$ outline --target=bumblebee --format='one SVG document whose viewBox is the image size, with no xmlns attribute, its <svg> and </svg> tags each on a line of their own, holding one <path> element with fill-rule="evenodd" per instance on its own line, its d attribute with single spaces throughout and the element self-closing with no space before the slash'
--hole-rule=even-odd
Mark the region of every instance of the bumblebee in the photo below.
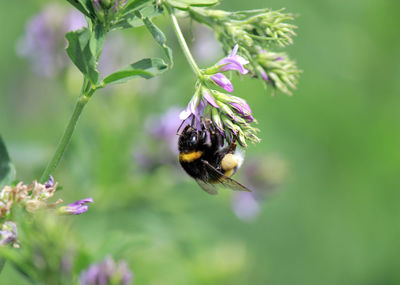
<svg viewBox="0 0 400 285">
<path fill-rule="evenodd" d="M 235 141 L 224 147 L 224 139 L 222 135 L 210 121 L 206 119 L 205 126 L 203 123 L 200 131 L 188 125 L 184 128 L 179 137 L 178 143 L 179 155 L 179 162 L 188 175 L 195 179 L 201 188 L 208 193 L 213 195 L 217 194 L 217 184 L 233 190 L 244 191 L 250 191 L 248 188 L 231 178 L 242 164 L 244 156 L 237 150 Z"/>
</svg>

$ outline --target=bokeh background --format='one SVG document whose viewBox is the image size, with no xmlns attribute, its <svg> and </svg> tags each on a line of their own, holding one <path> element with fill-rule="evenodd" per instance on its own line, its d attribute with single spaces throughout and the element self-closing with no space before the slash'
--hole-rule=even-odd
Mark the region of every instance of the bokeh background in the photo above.
<svg viewBox="0 0 400 285">
<path fill-rule="evenodd" d="M 257 169 L 257 195 L 248 198 L 225 190 L 215 197 L 207 195 L 175 165 L 174 152 L 159 134 L 157 120 L 172 107 L 183 108 L 191 97 L 193 90 L 193 79 L 166 18 L 161 17 L 155 21 L 167 34 L 170 46 L 174 49 L 175 68 L 160 77 L 149 81 L 138 79 L 128 84 L 99 91 L 85 110 L 66 155 L 54 176 L 63 185 L 62 196 L 66 202 L 92 196 L 96 202 L 85 215 L 72 217 L 75 233 L 100 260 L 108 253 L 127 261 L 135 274 L 135 284 L 242 284 L 297 284 L 376 284 L 383 285 L 400 284 L 400 182 L 400 114 L 400 39 L 398 35 L 400 2 L 392 0 L 315 1 L 305 0 L 255 0 L 249 1 L 225 0 L 221 7 L 232 10 L 263 8 L 284 8 L 298 15 L 295 22 L 299 27 L 295 43 L 287 49 L 303 71 L 298 88 L 292 97 L 280 94 L 272 97 L 257 80 L 235 78 L 236 94 L 247 99 L 259 123 L 261 144 L 249 147 L 244 168 L 238 175 L 238 180 L 256 184 L 250 175 Z M 81 83 L 79 74 L 74 67 L 68 66 L 59 71 L 50 71 L 47 75 L 36 72 L 28 58 L 36 56 L 35 51 L 24 49 L 23 39 L 27 22 L 52 1 L 6 1 L 0 10 L 0 132 L 7 144 L 18 172 L 18 178 L 28 183 L 38 177 L 52 154 L 69 116 Z M 115 34 L 112 43 L 105 54 L 103 69 L 122 66 L 144 57 L 162 55 L 144 28 Z M 187 37 L 201 66 L 212 63 L 223 55 L 207 30 L 185 24 Z M 8 264 L 0 277 L 0 284 L 28 284 Z M 65 10 L 70 8 L 62 1 L 57 1 Z"/>
</svg>

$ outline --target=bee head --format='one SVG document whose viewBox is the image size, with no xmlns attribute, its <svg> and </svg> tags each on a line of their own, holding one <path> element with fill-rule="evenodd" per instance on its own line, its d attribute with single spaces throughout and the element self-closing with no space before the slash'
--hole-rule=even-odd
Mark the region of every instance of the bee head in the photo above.
<svg viewBox="0 0 400 285">
<path fill-rule="evenodd" d="M 185 127 L 185 128 L 180 135 L 178 143 L 179 151 L 182 152 L 196 150 L 204 144 L 206 139 L 206 132 L 202 131 L 199 131 L 189 125 Z"/>
</svg>

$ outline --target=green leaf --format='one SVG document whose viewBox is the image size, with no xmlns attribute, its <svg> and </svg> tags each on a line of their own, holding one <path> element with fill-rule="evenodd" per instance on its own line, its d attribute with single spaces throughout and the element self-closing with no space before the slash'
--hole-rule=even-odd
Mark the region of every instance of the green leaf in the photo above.
<svg viewBox="0 0 400 285">
<path fill-rule="evenodd" d="M 144 23 L 141 18 L 142 17 L 138 17 L 135 13 L 130 13 L 126 15 L 125 15 L 115 24 L 111 27 L 112 30 L 125 29 L 134 28 L 139 27 L 144 25 Z M 163 11 L 161 7 L 156 7 L 152 5 L 143 8 L 139 10 L 140 12 L 144 17 L 151 18 L 162 15 Z"/>
<path fill-rule="evenodd" d="M 142 77 L 148 79 L 156 76 L 161 74 L 167 70 L 168 66 L 162 59 L 156 58 L 150 59 L 152 58 L 147 58 L 139 61 L 133 64 L 122 70 L 120 70 L 106 77 L 103 81 L 105 85 L 110 84 L 117 84 L 127 82 L 127 81 L 136 77 Z"/>
<path fill-rule="evenodd" d="M 0 135 L 0 190 L 2 186 L 11 184 L 14 181 L 15 177 L 15 169 L 13 165 L 10 160 L 6 147 L 1 137 Z"/>
<path fill-rule="evenodd" d="M 177 7 L 175 8 L 185 9 L 189 8 L 191 6 L 199 6 L 197 7 L 204 6 L 212 6 L 218 4 L 219 4 L 219 0 L 167 0 L 168 3 L 172 6 Z"/>
<path fill-rule="evenodd" d="M 149 6 L 153 7 L 152 0 L 129 0 L 124 6 L 121 12 L 123 14 L 131 13 L 137 10 L 144 8 L 144 7 L 149 5 Z"/>
<path fill-rule="evenodd" d="M 105 34 L 101 35 L 99 30 L 96 26 L 94 34 L 88 28 L 84 28 L 80 30 L 70 32 L 66 34 L 66 38 L 69 44 L 66 49 L 67 53 L 73 62 L 77 67 L 93 84 L 97 83 L 99 76 L 97 69 L 97 55 L 101 49 L 102 44 L 104 40 L 104 35 Z"/>
<path fill-rule="evenodd" d="M 171 68 L 173 64 L 173 59 L 172 50 L 166 43 L 167 40 L 163 32 L 147 17 L 142 14 L 138 11 L 139 12 L 136 12 L 137 16 L 141 18 L 146 27 L 152 35 L 153 37 L 163 50 L 167 58 L 169 64 Z"/>
<path fill-rule="evenodd" d="M 84 5 L 81 0 L 67 0 L 67 1 L 81 12 L 86 16 L 88 17 L 92 17 L 91 16 L 88 9 L 85 7 L 85 3 Z"/>
</svg>

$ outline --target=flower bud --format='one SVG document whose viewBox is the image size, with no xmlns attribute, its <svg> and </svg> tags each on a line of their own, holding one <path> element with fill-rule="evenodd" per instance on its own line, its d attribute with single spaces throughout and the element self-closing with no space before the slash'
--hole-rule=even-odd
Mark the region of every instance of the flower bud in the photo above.
<svg viewBox="0 0 400 285">
<path fill-rule="evenodd" d="M 212 119 L 213 123 L 217 126 L 220 131 L 223 132 L 223 125 L 221 119 L 219 115 L 218 110 L 213 108 L 212 111 Z"/>
<path fill-rule="evenodd" d="M 91 198 L 87 198 L 85 199 L 79 200 L 71 204 L 64 206 L 63 206 L 58 209 L 58 213 L 62 214 L 77 215 L 81 214 L 87 211 L 88 210 L 88 206 L 84 204 L 91 203 L 93 203 L 93 199 Z"/>
</svg>

